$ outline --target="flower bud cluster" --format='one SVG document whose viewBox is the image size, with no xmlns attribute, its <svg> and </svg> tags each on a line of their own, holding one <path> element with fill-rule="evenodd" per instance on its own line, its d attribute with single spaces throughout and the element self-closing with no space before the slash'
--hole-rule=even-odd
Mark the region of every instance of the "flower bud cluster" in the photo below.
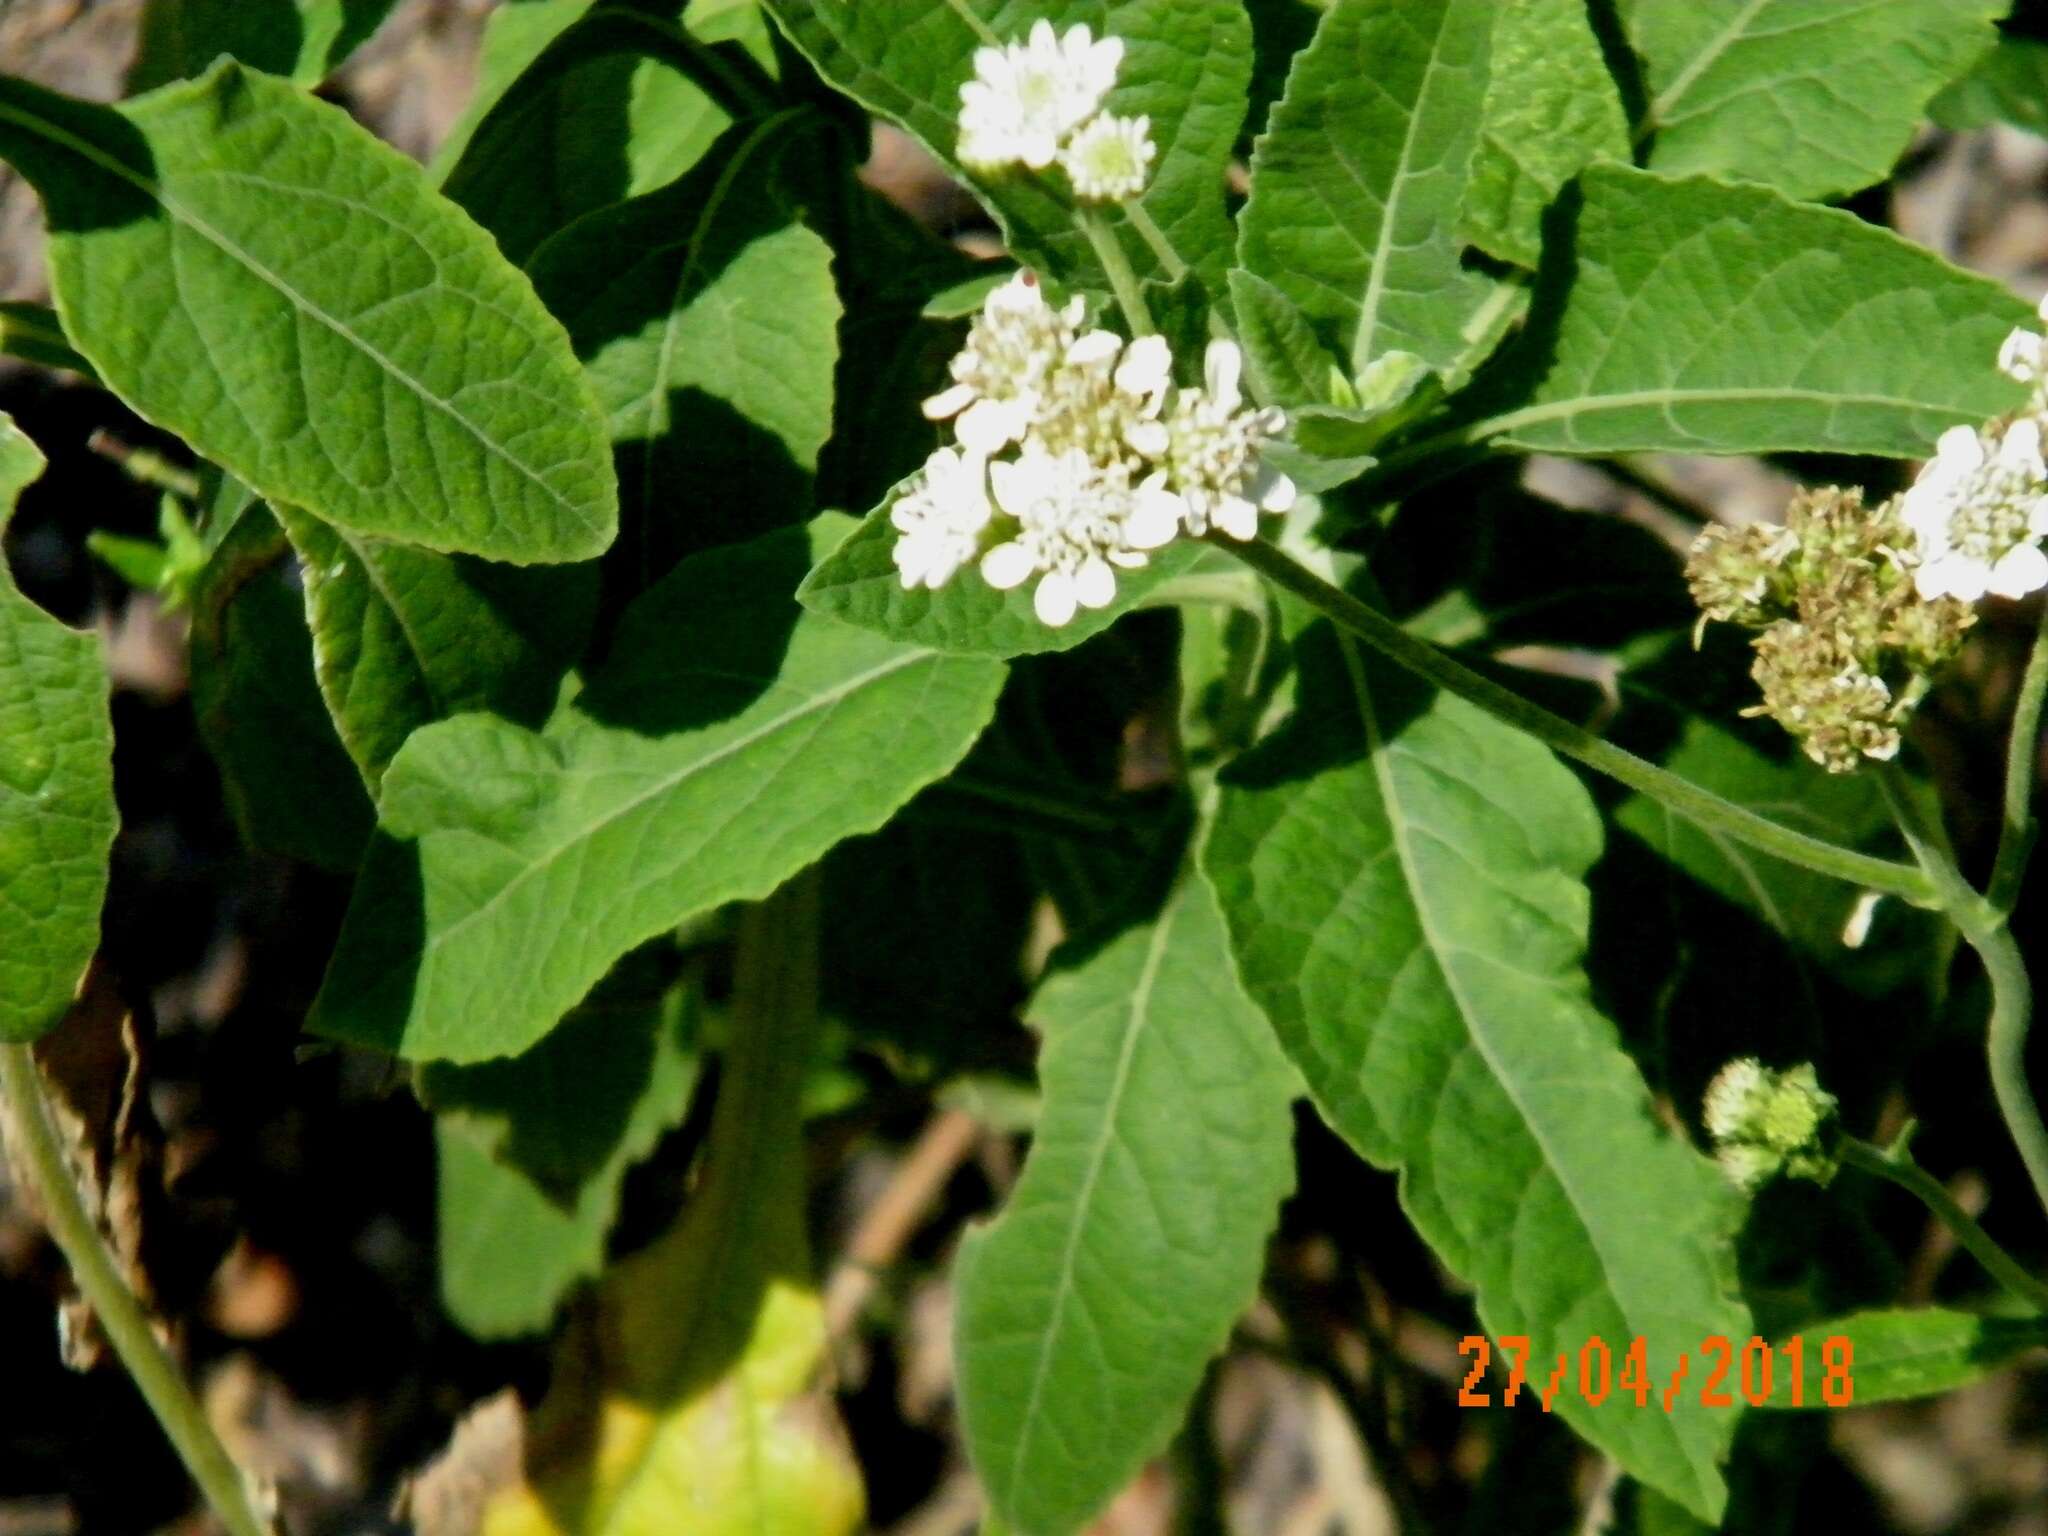
<svg viewBox="0 0 2048 1536">
<path fill-rule="evenodd" d="M 1818 762 L 1836 772 L 1897 754 L 1901 728 L 1940 668 L 1953 658 L 1986 595 L 2017 599 L 2048 586 L 2048 452 L 2048 336 L 2023 326 L 2008 334 L 1996 360 L 1999 370 L 2031 391 L 2022 408 L 1977 427 L 1951 427 L 1906 493 L 1866 511 L 1857 492 L 1831 488 L 1801 493 L 1782 527 L 1710 528 L 1693 544 L 1686 573 L 1703 618 L 1760 629 L 1754 671 L 1764 702 L 1751 711 L 1777 718 Z M 2039 314 L 2048 324 L 2048 299 Z"/>
<path fill-rule="evenodd" d="M 1786 523 L 1708 528 L 1693 545 L 1686 573 L 1703 618 L 1758 629 L 1753 672 L 1764 701 L 1749 712 L 1771 716 L 1797 738 L 1810 758 L 1837 773 L 1855 768 L 1864 758 L 1885 760 L 1897 755 L 1902 727 L 1935 671 L 1952 658 L 1975 617 L 1970 605 L 1946 594 L 1927 598 L 1914 580 L 1911 533 L 1898 498 L 1869 509 L 1856 489 L 1822 488 L 1801 492 L 1788 508 Z"/>
<path fill-rule="evenodd" d="M 1075 25 L 1058 35 L 1049 21 L 1038 20 L 1024 41 L 979 49 L 974 56 L 975 76 L 962 86 L 957 153 L 962 165 L 986 175 L 1019 166 L 1040 173 L 1057 163 L 1079 199 L 1086 202 L 1116 202 L 1135 197 L 1144 191 L 1156 153 L 1147 116 L 1125 117 L 1100 110 L 1115 85 L 1124 51 L 1118 38 L 1095 39 L 1087 25 Z"/>
<path fill-rule="evenodd" d="M 1145 566 L 1149 553 L 1183 534 L 1199 536 L 1213 526 L 1241 540 L 1255 537 L 1259 513 L 1291 508 L 1296 488 L 1261 458 L 1265 444 L 1287 427 L 1283 412 L 1247 407 L 1240 389 L 1242 357 L 1232 342 L 1210 343 L 1201 386 L 1176 387 L 1171 347 L 1157 335 L 1129 342 L 1103 329 L 1087 329 L 1081 300 L 1055 308 L 1026 272 L 991 292 L 950 369 L 953 385 L 924 403 L 928 418 L 953 421 L 956 445 L 939 449 L 898 495 L 889 514 L 898 535 L 893 554 L 904 587 L 940 588 L 970 562 L 989 585 L 1004 590 L 1035 580 L 1034 612 L 1047 625 L 1064 625 L 1081 607 L 1106 607 L 1115 597 L 1117 570 Z"/>
<path fill-rule="evenodd" d="M 1736 1185 L 1753 1190 L 1780 1174 L 1827 1184 L 1839 1167 L 1837 1100 L 1820 1088 L 1812 1064 L 1802 1064 L 1782 1072 L 1763 1067 L 1754 1057 L 1730 1061 L 1706 1088 L 1702 1116 L 1722 1168 Z"/>
</svg>

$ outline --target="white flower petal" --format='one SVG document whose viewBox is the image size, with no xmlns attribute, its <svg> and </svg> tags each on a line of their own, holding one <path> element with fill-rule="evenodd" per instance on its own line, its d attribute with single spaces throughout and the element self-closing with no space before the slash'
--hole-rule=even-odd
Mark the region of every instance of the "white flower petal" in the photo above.
<svg viewBox="0 0 2048 1536">
<path fill-rule="evenodd" d="M 1083 563 L 1074 579 L 1074 594 L 1082 606 L 1098 609 L 1108 606 L 1115 599 L 1116 587 L 1114 571 L 1105 560 L 1094 558 Z"/>
<path fill-rule="evenodd" d="M 1989 572 L 1983 563 L 1958 555 L 1949 555 L 1922 566 L 1915 572 L 1915 589 L 1922 598 L 1930 600 L 1943 596 L 1952 596 L 1967 602 L 1979 602 L 1988 589 Z"/>
<path fill-rule="evenodd" d="M 2035 544 L 2028 542 L 2016 546 L 2005 554 L 1991 570 L 1987 586 L 1988 591 L 1999 596 L 2012 599 L 2021 598 L 2048 585 L 2048 556 Z"/>
<path fill-rule="evenodd" d="M 1098 329 L 1082 335 L 1067 349 L 1065 360 L 1070 366 L 1079 367 L 1099 366 L 1116 359 L 1123 346 L 1122 339 L 1112 332 Z"/>
<path fill-rule="evenodd" d="M 1249 541 L 1256 538 L 1258 530 L 1258 508 L 1251 502 L 1240 496 L 1231 495 L 1220 498 L 1213 511 L 1213 523 L 1224 532 L 1239 541 Z"/>
<path fill-rule="evenodd" d="M 1143 458 L 1156 460 L 1165 456 L 1171 447 L 1171 435 L 1165 424 L 1157 421 L 1138 421 L 1130 424 L 1124 435 L 1125 442 L 1132 450 Z"/>
<path fill-rule="evenodd" d="M 1252 498 L 1263 511 L 1278 514 L 1291 511 L 1297 502 L 1298 490 L 1291 478 L 1268 465 L 1261 464 L 1251 487 Z"/>
<path fill-rule="evenodd" d="M 990 587 L 1000 590 L 1007 590 L 1023 583 L 1037 567 L 1029 551 L 1022 545 L 1014 541 L 995 546 L 982 557 L 979 568 L 983 579 Z"/>
<path fill-rule="evenodd" d="M 1125 351 L 1115 375 L 1115 386 L 1125 393 L 1153 401 L 1156 410 L 1156 397 L 1162 397 L 1171 384 L 1172 353 L 1164 337 L 1155 334 L 1134 340 Z"/>
<path fill-rule="evenodd" d="M 1135 549 L 1154 549 L 1169 543 L 1180 533 L 1186 514 L 1186 502 L 1167 488 L 1165 475 L 1162 471 L 1149 477 L 1134 491 L 1134 510 L 1123 524 L 1125 542 Z"/>
<path fill-rule="evenodd" d="M 966 384 L 956 384 L 923 401 L 922 412 L 928 419 L 942 420 L 952 418 L 969 407 L 976 400 L 978 393 L 973 386 Z"/>
<path fill-rule="evenodd" d="M 1024 436 L 1028 430 L 1033 410 L 1033 402 L 1022 400 L 998 401 L 981 398 L 959 415 L 955 425 L 956 435 L 963 446 L 984 457 L 991 456 Z"/>
<path fill-rule="evenodd" d="M 2048 465 L 2043 462 L 2041 428 L 2035 420 L 2024 417 L 2012 422 L 1999 442 L 1998 463 L 2037 480 L 2048 475 Z"/>
<path fill-rule="evenodd" d="M 1945 430 L 1937 441 L 1935 464 L 1948 474 L 1973 472 L 1983 466 L 1986 456 L 1977 429 L 1963 425 L 1959 425 Z"/>
<path fill-rule="evenodd" d="M 1077 596 L 1073 580 L 1058 572 L 1050 572 L 1042 579 L 1035 590 L 1033 600 L 1034 610 L 1039 620 L 1052 628 L 1062 627 L 1073 618 L 1077 610 Z"/>
<path fill-rule="evenodd" d="M 1235 411 L 1241 402 L 1240 385 L 1242 369 L 1242 352 L 1235 342 L 1216 340 L 1210 343 L 1205 353 L 1205 377 L 1206 395 L 1225 411 Z"/>
</svg>

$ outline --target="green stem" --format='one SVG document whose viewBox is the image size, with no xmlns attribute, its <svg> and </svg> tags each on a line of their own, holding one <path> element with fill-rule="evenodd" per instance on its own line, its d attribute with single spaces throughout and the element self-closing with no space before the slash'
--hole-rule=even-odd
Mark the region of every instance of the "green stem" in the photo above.
<svg viewBox="0 0 2048 1536">
<path fill-rule="evenodd" d="M 2017 697 L 2011 727 L 2004 784 L 2003 828 L 1987 896 L 1994 911 L 2010 914 L 2016 904 L 2037 833 L 2032 807 L 2044 703 L 2048 698 L 2048 605 L 2044 605 Z"/>
<path fill-rule="evenodd" d="M 33 1189 L 53 1238 L 114 1348 L 209 1505 L 232 1536 L 271 1536 L 270 1528 L 253 1507 L 245 1481 L 154 1332 L 137 1299 L 126 1285 L 99 1229 L 85 1209 L 64 1156 L 44 1092 L 41 1072 L 28 1045 L 0 1045 L 0 1091 L 15 1129 L 21 1182 Z"/>
<path fill-rule="evenodd" d="M 2002 912 L 1996 910 L 1967 883 L 1949 852 L 1941 829 L 1925 819 L 1900 768 L 1883 764 L 1878 779 L 1893 815 L 1914 854 L 1935 889 L 1939 903 L 1983 963 L 1993 998 L 1986 1040 L 1990 1075 L 2002 1116 L 2024 1162 L 2039 1202 L 2048 1211 L 2048 1133 L 2027 1077 L 2026 1052 L 2031 1019 L 2031 982 L 2023 957 Z"/>
<path fill-rule="evenodd" d="M 1116 298 L 1134 337 L 1148 336 L 1157 332 L 1135 271 L 1118 237 L 1098 209 L 1084 204 L 1073 209 L 1076 223 L 1088 240 L 1108 278 Z"/>
<path fill-rule="evenodd" d="M 1169 281 L 1178 282 L 1186 273 L 1189 268 L 1139 199 L 1132 199 L 1121 205 L 1131 225 L 1158 260 Z"/>
<path fill-rule="evenodd" d="M 1256 540 L 1244 543 L 1212 535 L 1210 540 L 1396 663 L 1563 753 L 1648 796 L 1684 818 L 1794 864 L 1919 904 L 1930 904 L 1936 889 L 1927 874 L 1894 861 L 1872 857 L 1802 834 L 1726 800 L 1599 737 L 1469 669 L 1438 648 L 1407 633 L 1394 620 L 1309 571 L 1272 544 Z"/>
<path fill-rule="evenodd" d="M 1843 1162 L 1891 1182 L 1915 1196 L 1952 1231 L 1960 1244 L 1972 1254 L 1995 1279 L 2038 1312 L 2048 1312 L 2048 1284 L 2034 1277 L 1957 1203 L 1944 1186 L 1918 1166 L 1906 1152 L 1888 1150 L 1850 1136 L 1841 1145 Z"/>
</svg>

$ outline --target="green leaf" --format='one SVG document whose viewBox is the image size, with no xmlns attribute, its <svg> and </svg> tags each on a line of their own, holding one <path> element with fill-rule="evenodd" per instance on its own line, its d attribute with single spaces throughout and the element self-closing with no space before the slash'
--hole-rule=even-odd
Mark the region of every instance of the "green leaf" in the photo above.
<svg viewBox="0 0 2048 1536">
<path fill-rule="evenodd" d="M 0 934 L 0 1042 L 32 1041 L 60 1022 L 98 945 L 110 850 L 118 824 L 113 794 L 109 685 L 97 635 L 72 630 L 23 596 L 0 559 Z M 4 531 L 21 494 L 44 470 L 45 458 L 8 417 L 0 414 L 0 533 Z"/>
<path fill-rule="evenodd" d="M 67 370 L 89 378 L 93 377 L 91 366 L 71 348 L 55 312 L 35 304 L 7 302 L 0 304 L 0 352 L 46 368 Z"/>
<path fill-rule="evenodd" d="M 955 1270 L 955 1352 L 966 1441 L 993 1506 L 1021 1536 L 1053 1536 L 1081 1528 L 1177 1429 L 1206 1366 L 1254 1295 L 1280 1202 L 1293 1187 L 1291 1077 L 1264 1019 L 1236 986 L 1211 892 L 1190 874 L 1157 915 L 1043 984 L 1028 1010 L 1047 1036 L 1039 1065 L 1044 1098 L 1025 1172 L 1000 1217 L 964 1238 Z"/>
<path fill-rule="evenodd" d="M 1712 1164 L 1659 1127 L 1642 1080 L 1589 998 L 1583 967 L 1589 899 L 1582 877 L 1600 852 L 1600 824 L 1584 787 L 1540 745 L 1464 702 L 1433 695 L 1318 623 L 1303 636 L 1298 710 L 1283 729 L 1230 767 L 1203 865 L 1219 895 L 1244 985 L 1269 1015 L 1325 1118 L 1369 1161 L 1402 1170 L 1401 1198 L 1417 1227 L 1452 1270 L 1474 1282 L 1485 1332 L 1532 1337 L 1532 1372 L 1598 1334 L 1612 1341 L 1644 1337 L 1651 1360 L 1673 1360 L 1707 1334 L 1747 1335 L 1747 1314 L 1733 1297 L 1735 1198 Z M 1597 1409 L 1566 1393 L 1559 1411 L 1630 1472 L 1713 1518 L 1726 1497 L 1718 1467 L 1733 1419 L 1686 1401 L 1668 1416 L 1613 1399 Z"/>
<path fill-rule="evenodd" d="M 1241 218 L 1237 261 L 1277 286 L 1342 353 L 1354 377 L 1382 353 L 1405 349 L 1441 369 L 1454 365 L 1470 345 L 1465 329 L 1493 293 L 1494 282 L 1462 267 L 1458 217 L 1465 200 L 1486 90 L 1488 46 L 1495 10 L 1492 0 L 1337 0 L 1322 20 L 1312 45 L 1297 58 L 1288 86 L 1253 157 L 1251 194 Z"/>
<path fill-rule="evenodd" d="M 540 25 L 541 46 L 482 114 L 442 183 L 442 191 L 493 234 L 507 259 L 524 266 L 539 243 L 580 217 L 667 185 L 694 167 L 731 123 L 748 87 L 734 83 L 714 97 L 699 79 L 708 69 L 715 80 L 724 66 L 683 23 L 680 0 L 664 4 L 579 6 L 559 32 Z M 755 14 L 728 7 L 709 32 L 729 36 L 735 16 Z"/>
<path fill-rule="evenodd" d="M 1482 418 L 1459 434 L 1543 452 L 1596 455 L 1637 450 L 1714 453 L 1814 450 L 1902 457 L 1923 456 L 1946 426 L 1986 419 L 2018 405 L 2022 391 L 1993 366 L 2002 340 L 2030 311 L 2004 290 L 1847 213 L 1796 205 L 1763 188 L 1730 186 L 1705 178 L 1674 179 L 1605 163 L 1588 169 L 1546 256 L 1531 327 L 1469 394 L 1469 412 Z"/>
<path fill-rule="evenodd" d="M 1332 403 L 1332 377 L 1349 380 L 1348 374 L 1321 343 L 1307 317 L 1278 288 L 1259 275 L 1240 267 L 1229 273 L 1230 292 L 1238 323 L 1238 338 L 1260 399 L 1288 409 Z"/>
<path fill-rule="evenodd" d="M 469 710 L 489 711 L 522 725 L 539 727 L 551 712 L 562 680 L 583 653 L 597 606 L 597 569 L 592 563 L 565 568 L 522 568 L 448 555 L 343 531 L 297 511 L 283 508 L 280 517 L 303 564 L 305 622 L 310 625 L 319 688 L 344 744 L 374 794 L 392 758 L 415 729 Z"/>
<path fill-rule="evenodd" d="M 2048 1343 L 2048 1319 L 2033 1317 L 1990 1317 L 1937 1308 L 1861 1312 L 1805 1328 L 1797 1335 L 1803 1366 L 1796 1374 L 1786 1356 L 1787 1339 L 1775 1344 L 1769 1409 L 1791 1408 L 1795 1374 L 1800 1380 L 1801 1407 L 1812 1409 L 1829 1407 L 1822 1394 L 1827 1363 L 1823 1351 L 1842 1360 L 1841 1344 L 1829 1348 L 1830 1340 L 1847 1340 L 1846 1383 L 1855 1406 L 1939 1395 L 1978 1381 Z M 1763 1365 L 1761 1351 L 1751 1357 L 1751 1374 L 1743 1384 L 1761 1393 Z M 1730 1378 L 1739 1376 L 1740 1359 Z"/>
<path fill-rule="evenodd" d="M 747 539 L 808 516 L 819 453 L 832 431 L 839 303 L 832 272 L 833 252 L 777 195 L 777 166 L 786 153 L 819 153 L 817 115 L 796 109 L 732 132 L 706 161 L 670 188 L 587 215 L 545 243 L 528 263 L 536 290 L 563 323 L 596 388 L 614 447 L 622 504 L 622 557 L 637 562 L 641 587 L 699 548 Z"/>
<path fill-rule="evenodd" d="M 522 562 L 576 559 L 602 551 L 616 531 L 616 496 L 596 403 L 560 329 L 483 233 L 428 190 L 418 168 L 331 107 L 278 80 L 225 62 L 197 82 L 173 85 L 115 109 L 65 99 L 18 81 L 0 80 L 0 153 L 39 188 L 49 220 L 52 287 L 66 333 L 116 395 L 273 502 L 294 505 L 350 530 Z"/>
<path fill-rule="evenodd" d="M 647 986 L 649 966 L 627 963 L 541 1043 L 517 1058 L 471 1067 L 430 1066 L 420 1073 L 419 1094 L 436 1115 L 439 1174 L 440 1290 L 444 1306 L 461 1328 L 482 1339 L 544 1330 L 573 1284 L 599 1274 L 625 1176 L 684 1115 L 699 1073 L 688 990 Z"/>
<path fill-rule="evenodd" d="M 802 613 L 788 599 L 818 540 L 838 536 L 843 517 L 691 558 L 627 612 L 608 663 L 538 734 L 493 716 L 468 715 L 416 732 L 386 771 L 380 802 L 384 831 L 372 848 L 311 1023 L 318 1032 L 416 1057 L 471 1061 L 518 1052 L 545 1033 L 623 953 L 649 938 L 729 901 L 759 898 L 843 838 L 876 829 L 919 789 L 953 767 L 989 718 L 1004 675 L 1002 666 L 898 644 Z"/>
<path fill-rule="evenodd" d="M 239 519 L 203 568 L 193 594 L 190 658 L 193 711 L 200 734 L 220 771 L 224 796 L 246 843 L 338 871 L 354 870 L 374 825 L 374 809 L 330 719 L 315 679 L 314 643 L 308 633 L 304 599 L 290 578 L 289 546 L 276 522 L 260 507 Z"/>
<path fill-rule="evenodd" d="M 396 0 L 152 0 L 143 10 L 135 62 L 126 81 L 129 95 L 198 74 L 224 53 L 251 67 L 312 87 L 325 79 L 378 29 Z"/>
<path fill-rule="evenodd" d="M 960 86 L 971 77 L 977 48 L 1022 38 L 1041 16 L 1061 29 L 1085 22 L 1097 36 L 1115 35 L 1127 45 L 1117 87 L 1106 100 L 1108 111 L 1149 117 L 1158 157 L 1141 203 L 1183 266 L 1196 269 L 1211 292 L 1221 294 L 1233 240 L 1224 203 L 1225 173 L 1245 114 L 1252 61 L 1250 26 L 1240 0 L 1059 0 L 1026 6 L 1011 0 L 958 0 L 943 7 L 916 0 L 765 0 L 771 15 L 826 79 L 867 108 L 899 124 L 954 168 Z M 1063 178 L 1042 180 L 1022 171 L 990 178 L 969 177 L 1002 225 L 1009 248 L 1022 261 L 1068 278 L 1101 280 L 1100 268 L 1073 225 Z M 1110 221 L 1140 274 L 1170 279 L 1178 275 L 1113 212 Z"/>
<path fill-rule="evenodd" d="M 905 590 L 891 556 L 896 533 L 888 518 L 893 493 L 808 575 L 797 592 L 800 601 L 812 611 L 901 640 L 956 654 L 1006 657 L 1070 649 L 1103 630 L 1162 583 L 1188 570 L 1205 552 L 1200 544 L 1184 539 L 1155 552 L 1146 568 L 1117 571 L 1117 598 L 1110 606 L 1096 610 L 1082 609 L 1067 625 L 1052 629 L 1034 614 L 1029 584 L 1002 592 L 988 586 L 973 568 L 962 569 L 944 588 Z"/>
<path fill-rule="evenodd" d="M 1481 135 L 1461 224 L 1462 235 L 1494 257 L 1532 268 L 1540 256 L 1542 214 L 1569 180 L 1595 158 L 1629 159 L 1628 116 L 1589 19 L 1585 0 L 1505 0 L 1496 26 Z"/>
<path fill-rule="evenodd" d="M 1799 199 L 1828 199 L 1861 189 L 1885 177 L 1900 157 L 1935 93 L 1967 70 L 1994 43 L 1993 21 L 2010 9 L 2010 0 L 1737 0 L 1714 4 L 1671 4 L 1664 0 L 1620 0 L 1620 18 L 1642 60 L 1647 105 L 1635 132 L 1653 168 L 1679 173 L 1707 173 L 1766 184 Z"/>
<path fill-rule="evenodd" d="M 1958 132 L 1976 131 L 2002 121 L 2039 135 L 2048 135 L 2048 42 L 2018 35 L 2001 35 L 1993 48 L 1980 57 L 1974 69 L 1945 89 L 1929 104 L 1928 115 L 1939 125 Z"/>
</svg>

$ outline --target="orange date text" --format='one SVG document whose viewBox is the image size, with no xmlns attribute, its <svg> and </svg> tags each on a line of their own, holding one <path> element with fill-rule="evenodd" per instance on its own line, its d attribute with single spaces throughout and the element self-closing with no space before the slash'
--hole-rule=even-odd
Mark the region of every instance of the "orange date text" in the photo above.
<svg viewBox="0 0 2048 1536">
<path fill-rule="evenodd" d="M 1705 1337 L 1696 1352 L 1682 1350 L 1669 1370 L 1653 1375 L 1644 1337 L 1638 1335 L 1618 1351 L 1599 1335 L 1590 1336 L 1576 1354 L 1560 1351 L 1552 1363 L 1537 1362 L 1531 1373 L 1531 1339 L 1523 1335 L 1504 1335 L 1494 1339 L 1472 1334 L 1461 1339 L 1457 1349 L 1472 1362 L 1458 1394 L 1459 1407 L 1515 1406 L 1526 1393 L 1548 1414 L 1561 1394 L 1573 1393 L 1595 1408 L 1613 1399 L 1640 1408 L 1659 1407 L 1668 1414 L 1692 1391 L 1703 1408 L 1732 1408 L 1738 1395 L 1751 1406 L 1808 1407 L 1809 1363 L 1818 1366 L 1818 1402 L 1831 1408 L 1853 1404 L 1853 1341 L 1833 1334 L 1821 1340 L 1818 1362 L 1809 1362 L 1804 1337 L 1796 1336 L 1775 1347 L 1757 1335 L 1740 1344 L 1721 1334 Z M 1505 1369 L 1506 1383 L 1495 1393 L 1485 1383 L 1490 1368 Z"/>
</svg>

